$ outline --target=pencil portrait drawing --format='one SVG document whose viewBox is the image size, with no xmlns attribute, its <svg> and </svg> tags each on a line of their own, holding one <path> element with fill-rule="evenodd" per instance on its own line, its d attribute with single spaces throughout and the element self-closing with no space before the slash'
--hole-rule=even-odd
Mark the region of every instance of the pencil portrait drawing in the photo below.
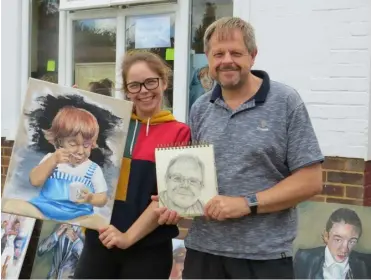
<svg viewBox="0 0 371 280">
<path fill-rule="evenodd" d="M 185 215 L 191 214 L 202 214 L 204 205 L 200 199 L 201 192 L 204 187 L 205 168 L 203 162 L 198 157 L 193 155 L 183 154 L 171 159 L 166 169 L 165 180 L 166 190 L 162 191 L 159 195 L 162 202 L 165 205 L 169 208 Z"/>
</svg>

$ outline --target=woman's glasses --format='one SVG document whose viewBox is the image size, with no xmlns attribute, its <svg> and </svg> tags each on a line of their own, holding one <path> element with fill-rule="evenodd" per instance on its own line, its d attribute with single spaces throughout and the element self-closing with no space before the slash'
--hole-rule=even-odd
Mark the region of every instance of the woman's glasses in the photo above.
<svg viewBox="0 0 371 280">
<path fill-rule="evenodd" d="M 140 92 L 143 86 L 148 90 L 153 90 L 159 87 L 159 79 L 161 78 L 147 78 L 143 83 L 137 82 L 133 82 L 126 84 L 127 91 L 132 94 L 136 94 Z"/>
</svg>

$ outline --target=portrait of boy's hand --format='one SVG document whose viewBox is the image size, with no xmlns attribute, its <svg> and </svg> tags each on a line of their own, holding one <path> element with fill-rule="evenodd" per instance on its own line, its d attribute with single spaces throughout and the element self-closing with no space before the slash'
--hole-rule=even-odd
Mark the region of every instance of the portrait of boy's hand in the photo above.
<svg viewBox="0 0 371 280">
<path fill-rule="evenodd" d="M 59 148 L 53 153 L 54 161 L 55 159 L 55 164 L 68 163 L 70 162 L 70 152 L 63 148 Z"/>
<path fill-rule="evenodd" d="M 80 190 L 80 194 L 79 197 L 76 201 L 76 203 L 90 203 L 93 197 L 93 193 L 90 192 L 88 188 L 84 188 Z"/>
</svg>

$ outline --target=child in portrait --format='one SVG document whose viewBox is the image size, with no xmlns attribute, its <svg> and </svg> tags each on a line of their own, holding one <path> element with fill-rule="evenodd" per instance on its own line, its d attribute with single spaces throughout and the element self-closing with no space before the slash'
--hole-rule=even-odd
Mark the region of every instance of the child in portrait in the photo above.
<svg viewBox="0 0 371 280">
<path fill-rule="evenodd" d="M 49 153 L 41 160 L 40 164 L 31 170 L 30 175 L 30 181 L 33 186 L 42 188 L 39 195 L 29 201 L 40 213 L 38 213 L 47 218 L 62 221 L 67 221 L 94 214 L 93 207 L 103 207 L 107 201 L 107 185 L 100 167 L 89 159 L 92 150 L 98 146 L 96 142 L 99 131 L 99 126 L 97 121 L 93 114 L 83 109 L 68 106 L 61 109 L 57 114 L 53 121 L 50 129 L 44 131 L 45 138 L 56 148 L 55 153 Z"/>
</svg>

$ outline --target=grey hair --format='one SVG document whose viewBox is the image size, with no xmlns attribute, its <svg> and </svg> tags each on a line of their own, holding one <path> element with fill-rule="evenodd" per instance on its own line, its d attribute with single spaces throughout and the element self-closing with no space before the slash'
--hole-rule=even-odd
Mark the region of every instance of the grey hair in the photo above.
<svg viewBox="0 0 371 280">
<path fill-rule="evenodd" d="M 211 36 L 216 32 L 219 40 L 225 40 L 231 37 L 231 30 L 236 29 L 241 31 L 243 36 L 244 43 L 250 54 L 254 53 L 257 49 L 254 29 L 252 25 L 238 17 L 222 17 L 214 22 L 210 25 L 209 25 L 204 34 L 203 43 L 204 41 L 204 52 L 208 52 L 209 43 Z"/>
<path fill-rule="evenodd" d="M 195 162 L 200 169 L 201 170 L 202 178 L 202 182 L 204 182 L 204 177 L 205 171 L 204 173 L 205 168 L 204 163 L 196 156 L 185 154 L 184 155 L 180 155 L 171 159 L 169 163 L 166 171 L 165 178 L 166 180 L 169 176 L 169 172 L 171 168 L 176 162 L 181 161 L 191 161 Z"/>
</svg>

